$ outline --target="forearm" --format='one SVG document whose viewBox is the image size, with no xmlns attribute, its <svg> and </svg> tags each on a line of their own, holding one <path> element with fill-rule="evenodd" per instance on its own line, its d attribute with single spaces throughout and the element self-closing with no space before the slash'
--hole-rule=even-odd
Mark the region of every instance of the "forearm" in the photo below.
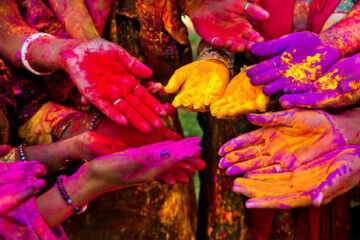
<svg viewBox="0 0 360 240">
<path fill-rule="evenodd" d="M 360 108 L 356 108 L 351 110 L 343 112 L 339 114 L 335 114 L 331 115 L 335 123 L 335 127 L 340 130 L 344 137 L 346 142 L 346 144 L 353 145 L 360 145 Z"/>
<path fill-rule="evenodd" d="M 100 37 L 93 22 L 84 0 L 49 0 L 50 3 L 53 9 L 60 20 L 64 25 L 66 30 L 72 38 L 77 39 L 89 40 L 94 39 Z"/>
<path fill-rule="evenodd" d="M 59 190 L 57 184 L 49 190 L 40 196 L 36 200 L 36 204 L 40 213 L 44 220 L 50 228 L 53 228 L 59 224 L 70 216 L 74 213 L 74 209 L 70 205 L 66 203 L 61 194 Z M 73 202 L 76 206 L 82 206 L 86 204 L 93 198 L 97 195 L 97 190 L 95 184 L 89 181 L 89 177 L 86 172 L 84 167 L 82 167 L 73 175 L 68 178 L 64 180 L 64 186 L 67 193 L 70 197 Z"/>
<path fill-rule="evenodd" d="M 350 13 L 344 19 L 333 26 L 324 32 L 320 34 L 321 39 L 326 42 L 328 42 L 333 45 L 340 50 L 343 56 L 349 56 L 359 51 L 360 49 L 360 3 L 358 3 Z"/>
</svg>

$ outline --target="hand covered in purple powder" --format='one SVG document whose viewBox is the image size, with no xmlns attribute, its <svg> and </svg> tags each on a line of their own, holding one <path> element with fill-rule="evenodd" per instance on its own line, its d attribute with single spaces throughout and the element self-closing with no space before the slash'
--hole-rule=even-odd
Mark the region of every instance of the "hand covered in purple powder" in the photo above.
<svg viewBox="0 0 360 240">
<path fill-rule="evenodd" d="M 42 179 L 37 178 L 46 175 L 46 171 L 44 166 L 36 162 L 1 162 L 0 165 L 0 216 L 2 216 L 20 205 L 33 196 L 46 186 L 46 182 Z"/>
<path fill-rule="evenodd" d="M 244 177 L 235 179 L 234 183 L 233 190 L 251 197 L 246 203 L 247 208 L 289 208 L 302 207 L 312 205 L 318 206 L 328 203 L 336 197 L 348 191 L 356 185 L 360 179 L 360 146 L 346 145 L 321 156 L 306 164 L 302 165 L 291 172 L 278 173 L 259 170 L 247 173 Z"/>
<path fill-rule="evenodd" d="M 232 175 L 236 175 L 244 173 L 248 171 L 259 169 L 266 167 L 279 171 L 286 171 L 294 169 L 305 163 L 309 162 L 323 154 L 346 144 L 345 138 L 341 130 L 336 125 L 334 118 L 325 112 L 320 110 L 311 110 L 292 109 L 285 111 L 260 114 L 248 114 L 248 119 L 251 123 L 264 127 L 242 135 L 227 142 L 220 148 L 219 153 L 222 157 L 219 163 L 219 167 L 223 169 L 227 168 L 227 174 Z"/>
<path fill-rule="evenodd" d="M 254 55 L 265 56 L 277 55 L 269 60 L 264 61 L 253 67 L 247 72 L 252 84 L 257 85 L 266 84 L 263 90 L 266 95 L 270 95 L 282 91 L 286 93 L 291 92 L 302 92 L 307 90 L 305 84 L 318 79 L 324 73 L 336 62 L 342 57 L 340 50 L 335 47 L 319 35 L 309 32 L 300 32 L 287 35 L 281 38 L 252 45 L 251 50 Z"/>
<path fill-rule="evenodd" d="M 357 54 L 351 57 L 342 59 L 335 64 L 320 78 L 314 82 L 306 84 L 306 88 L 310 92 L 285 95 L 280 98 L 281 105 L 285 108 L 301 107 L 310 108 L 333 108 L 349 106 L 355 104 L 360 98 L 360 54 Z"/>
</svg>

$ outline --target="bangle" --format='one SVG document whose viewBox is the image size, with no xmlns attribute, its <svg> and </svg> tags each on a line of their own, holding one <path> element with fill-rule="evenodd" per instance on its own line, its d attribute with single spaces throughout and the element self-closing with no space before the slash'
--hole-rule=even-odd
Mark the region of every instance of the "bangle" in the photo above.
<svg viewBox="0 0 360 240">
<path fill-rule="evenodd" d="M 100 122 L 98 122 L 97 121 L 102 115 L 103 114 L 98 114 L 94 116 L 90 123 L 89 131 L 95 131 L 95 128 Z M 95 123 L 99 123 L 97 124 Z"/>
<path fill-rule="evenodd" d="M 56 181 L 59 191 L 61 194 L 64 200 L 68 205 L 72 206 L 74 210 L 77 214 L 81 214 L 81 213 L 85 212 L 88 206 L 88 204 L 83 205 L 85 206 L 80 207 L 75 205 L 67 193 L 64 187 L 64 183 L 63 183 L 65 176 L 66 175 L 60 175 L 57 179 L 57 181 Z"/>
<path fill-rule="evenodd" d="M 55 37 L 49 34 L 45 33 L 35 33 L 27 38 L 24 42 L 21 48 L 21 60 L 24 67 L 29 71 L 37 75 L 48 75 L 52 73 L 54 72 L 39 72 L 35 70 L 32 68 L 27 60 L 27 54 L 29 46 L 32 42 L 40 38 L 55 38 Z"/>
<path fill-rule="evenodd" d="M 15 151 L 16 153 L 16 148 L 12 148 L 9 152 L 9 153 L 4 156 L 0 158 L 0 162 L 4 162 L 8 163 L 12 162 L 16 162 L 16 156 Z"/>
<path fill-rule="evenodd" d="M 62 139 L 62 135 L 74 120 L 82 117 L 82 114 L 78 112 L 74 112 L 67 115 L 57 123 L 56 123 L 51 130 L 52 142 L 58 141 Z"/>
<path fill-rule="evenodd" d="M 19 148 L 18 146 L 21 161 L 26 162 L 27 162 L 27 160 L 24 150 L 24 145 L 23 143 L 19 145 Z"/>
<path fill-rule="evenodd" d="M 234 60 L 224 51 L 210 47 L 206 47 L 208 48 L 204 48 L 200 53 L 198 57 L 198 60 L 216 60 L 223 63 L 224 64 L 230 69 L 232 70 L 234 66 Z"/>
</svg>

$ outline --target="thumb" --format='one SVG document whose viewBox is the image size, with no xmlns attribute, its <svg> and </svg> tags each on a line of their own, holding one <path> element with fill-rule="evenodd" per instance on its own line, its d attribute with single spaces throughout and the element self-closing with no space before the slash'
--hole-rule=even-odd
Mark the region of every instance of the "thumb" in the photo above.
<svg viewBox="0 0 360 240">
<path fill-rule="evenodd" d="M 187 78 L 186 72 L 183 67 L 174 72 L 174 73 L 171 77 L 166 87 L 164 88 L 166 93 L 174 93 L 180 88 Z"/>
<path fill-rule="evenodd" d="M 290 121 L 292 114 L 293 110 L 287 110 L 289 111 L 270 112 L 262 114 L 248 114 L 247 119 L 248 117 L 249 122 L 253 123 L 253 124 L 266 127 L 279 126 L 288 126 L 290 125 Z"/>
</svg>

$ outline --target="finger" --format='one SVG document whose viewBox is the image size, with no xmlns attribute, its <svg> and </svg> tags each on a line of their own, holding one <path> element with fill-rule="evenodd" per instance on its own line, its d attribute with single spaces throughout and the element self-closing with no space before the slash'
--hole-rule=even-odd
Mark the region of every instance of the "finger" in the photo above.
<svg viewBox="0 0 360 240">
<path fill-rule="evenodd" d="M 231 175 L 238 175 L 246 172 L 249 171 L 266 167 L 272 164 L 272 157 L 270 156 L 261 156 L 253 159 L 248 160 L 243 162 L 236 163 L 232 165 L 226 170 L 226 174 Z"/>
<path fill-rule="evenodd" d="M 170 171 L 172 175 L 176 180 L 177 182 L 184 183 L 188 183 L 189 181 L 189 177 L 182 171 L 173 167 L 173 168 L 170 169 Z"/>
<path fill-rule="evenodd" d="M 249 146 L 250 145 L 258 144 L 263 140 L 262 135 L 263 137 L 263 129 L 259 129 L 252 132 L 240 135 L 240 136 L 230 140 L 220 147 L 219 151 L 219 155 L 222 156 L 234 150 Z"/>
<path fill-rule="evenodd" d="M 124 50 L 122 51 L 123 57 L 119 59 L 124 67 L 126 68 L 126 70 L 138 77 L 143 78 L 150 78 L 152 75 L 152 70 L 147 66 L 128 53 Z"/>
<path fill-rule="evenodd" d="M 286 85 L 283 89 L 284 93 L 303 93 L 313 91 L 315 91 L 316 87 L 316 82 L 314 83 L 305 83 L 297 82 L 295 83 Z"/>
<path fill-rule="evenodd" d="M 173 178 L 169 172 L 170 171 L 167 171 L 161 174 L 157 177 L 158 180 L 163 182 L 167 184 L 172 184 L 170 185 L 176 184 L 176 182 L 175 178 Z"/>
<path fill-rule="evenodd" d="M 142 132 L 147 133 L 149 133 L 152 129 L 150 125 L 124 100 L 122 100 L 115 105 L 115 106 L 119 111 L 119 112 L 123 113 L 132 125 L 136 128 Z"/>
<path fill-rule="evenodd" d="M 195 174 L 197 170 L 195 167 L 190 164 L 189 164 L 184 161 L 178 163 L 172 167 L 183 172 L 189 176 L 191 176 Z"/>
<path fill-rule="evenodd" d="M 159 116 L 165 116 L 166 114 L 166 112 L 164 108 L 161 103 L 148 92 L 143 86 L 139 85 L 138 85 L 133 88 L 132 92 L 137 98 L 142 100 L 143 103 Z"/>
<path fill-rule="evenodd" d="M 256 42 L 263 41 L 264 38 L 260 35 L 260 33 L 256 31 L 251 27 L 250 28 L 244 31 L 243 34 L 244 38 L 248 39 L 250 41 Z"/>
<path fill-rule="evenodd" d="M 246 14 L 258 20 L 264 20 L 268 18 L 269 18 L 270 15 L 269 12 L 268 12 L 258 5 L 254 4 L 250 4 L 246 10 Z M 246 3 L 242 1 L 239 1 L 243 6 L 244 4 L 243 8 L 245 7 Z"/>
<path fill-rule="evenodd" d="M 264 173 L 248 174 L 243 178 L 256 180 L 260 181 L 273 182 L 286 181 L 290 181 L 293 175 L 292 172 L 286 172 L 282 173 Z"/>
<path fill-rule="evenodd" d="M 103 99 L 99 98 L 92 102 L 95 106 L 109 118 L 116 123 L 122 126 L 126 126 L 128 125 L 128 121 L 125 116 L 121 113 L 111 104 L 107 101 Z"/>
<path fill-rule="evenodd" d="M 285 126 L 291 126 L 292 124 L 292 117 L 295 111 L 291 110 L 286 110 L 288 111 L 270 112 L 262 114 L 255 114 L 251 113 L 247 115 L 247 119 L 253 124 L 260 126 L 266 127 Z"/>
<path fill-rule="evenodd" d="M 226 45 L 227 41 L 226 40 L 219 37 L 214 38 L 208 39 L 207 43 L 208 41 L 209 45 L 210 43 L 212 47 L 217 48 L 227 48 L 227 43 Z"/>
<path fill-rule="evenodd" d="M 234 186 L 233 184 L 232 190 L 235 192 L 241 193 L 247 196 L 252 197 L 261 197 L 278 196 L 282 196 L 287 194 L 294 193 L 295 190 L 291 187 L 291 184 L 287 181 L 269 182 L 250 179 L 240 178 L 236 178 L 234 181 Z"/>
<path fill-rule="evenodd" d="M 233 52 L 244 52 L 246 48 L 246 42 L 247 42 L 244 38 L 240 37 L 239 37 L 235 40 L 227 40 L 226 43 L 227 47 L 226 49 Z"/>
<path fill-rule="evenodd" d="M 30 168 L 26 167 L 24 169 L 7 172 L 2 173 L 0 179 L 0 186 L 4 185 L 18 182 L 23 181 L 27 178 L 29 178 L 34 177 L 32 178 L 44 176 L 46 173 L 45 167 L 42 165 L 38 164 L 36 167 L 35 165 Z"/>
<path fill-rule="evenodd" d="M 8 189 L 1 188 L 0 201 L 0 216 L 4 216 L 3 215 L 17 207 L 23 203 L 42 189 L 45 188 L 46 184 L 45 180 L 39 179 L 32 181 L 26 181 L 9 184 L 6 188 Z"/>
<path fill-rule="evenodd" d="M 183 137 L 177 133 L 176 132 L 164 127 L 163 131 L 164 139 L 165 140 L 181 140 Z"/>
<path fill-rule="evenodd" d="M 345 79 L 347 80 L 343 80 L 338 83 L 338 87 L 342 93 L 346 93 L 351 91 L 358 90 L 360 87 L 360 80 L 358 79 Z"/>
<path fill-rule="evenodd" d="M 266 208 L 287 209 L 309 206 L 312 205 L 311 201 L 310 194 L 306 193 L 293 193 L 285 196 L 268 197 L 258 198 L 253 198 L 247 201 L 246 203 L 246 207 L 249 208 Z"/>
<path fill-rule="evenodd" d="M 179 89 L 188 78 L 189 77 L 185 68 L 183 67 L 174 72 L 164 89 L 166 93 L 174 93 L 179 90 Z"/>
<path fill-rule="evenodd" d="M 278 80 L 282 78 L 284 74 L 285 70 L 285 66 L 279 66 L 281 67 L 272 68 L 269 70 L 262 72 L 258 73 L 258 74 L 251 77 L 250 80 L 251 84 L 255 85 L 256 86 L 264 84 Z M 250 68 L 248 72 L 251 70 Z M 253 67 L 254 68 L 257 66 Z"/>
<path fill-rule="evenodd" d="M 156 128 L 160 128 L 162 126 L 162 122 L 160 118 L 153 113 L 146 105 L 135 96 L 132 94 L 128 94 L 125 99 L 128 104 L 132 107 L 147 121 L 154 127 Z"/>
<path fill-rule="evenodd" d="M 276 173 L 287 172 L 288 170 L 287 168 L 279 164 L 273 164 L 273 165 L 266 167 L 255 170 L 250 171 L 245 174 L 244 177 L 244 178 L 248 178 L 250 176 L 254 174 L 274 173 Z"/>
<path fill-rule="evenodd" d="M 0 145 L 0 157 L 4 156 L 5 155 L 11 150 L 11 146 L 9 145 Z"/>
<path fill-rule="evenodd" d="M 171 116 L 175 114 L 177 110 L 171 103 L 166 103 L 162 104 L 163 108 L 165 111 L 165 112 L 164 116 L 162 115 L 160 116 L 166 117 L 169 116 Z"/>
<path fill-rule="evenodd" d="M 291 81 L 290 79 L 286 78 L 281 78 L 281 79 L 274 81 L 270 83 L 263 87 L 263 93 L 268 96 L 279 92 L 283 90 L 283 89 L 289 81 Z"/>
<path fill-rule="evenodd" d="M 260 154 L 260 147 L 258 146 L 251 146 L 235 151 L 233 151 L 227 154 L 222 158 L 220 160 L 219 164 L 219 168 L 223 169 L 228 167 L 238 162 L 247 160 L 248 159 L 253 158 Z"/>
<path fill-rule="evenodd" d="M 45 169 L 44 166 L 37 162 L 33 161 L 28 162 L 24 162 L 20 161 L 22 162 L 14 162 L 10 163 L 0 162 L 0 171 L 1 175 L 3 173 L 15 171 L 24 170 L 24 171 L 29 169 L 36 168 L 41 168 Z"/>
<path fill-rule="evenodd" d="M 246 72 L 248 77 L 250 78 L 262 72 L 264 72 L 277 67 L 280 66 L 281 66 L 282 63 L 281 56 L 276 56 L 271 59 L 267 60 L 266 60 L 252 67 Z"/>
<path fill-rule="evenodd" d="M 188 160 L 184 160 L 184 162 L 185 162 L 192 165 L 193 166 L 197 169 L 199 170 L 203 170 L 205 168 L 205 164 L 204 159 L 203 161 L 200 157 L 200 153 L 198 153 L 195 157 L 187 159 Z"/>
<path fill-rule="evenodd" d="M 252 45 L 251 50 L 251 51 L 254 55 L 263 56 L 268 56 L 277 54 L 284 51 L 285 49 L 289 47 L 290 34 L 285 36 L 277 39 L 266 41 Z"/>
</svg>

